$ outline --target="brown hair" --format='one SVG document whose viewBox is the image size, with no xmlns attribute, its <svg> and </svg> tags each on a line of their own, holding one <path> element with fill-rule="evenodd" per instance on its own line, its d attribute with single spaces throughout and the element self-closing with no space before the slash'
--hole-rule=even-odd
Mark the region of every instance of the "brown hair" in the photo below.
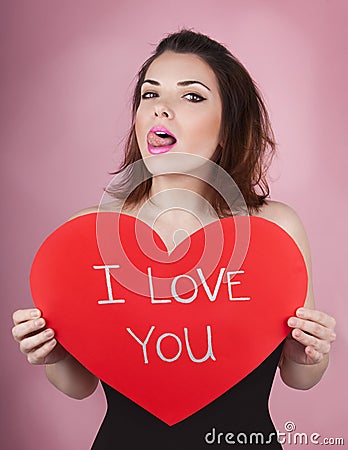
<svg viewBox="0 0 348 450">
<path fill-rule="evenodd" d="M 205 35 L 185 29 L 181 31 L 171 34 L 161 40 L 150 58 L 145 61 L 138 74 L 132 102 L 132 123 L 126 142 L 124 159 L 119 170 L 113 174 L 123 174 L 123 182 L 109 188 L 108 192 L 115 197 L 125 199 L 125 206 L 132 206 L 149 197 L 149 193 L 152 183 L 152 179 L 144 163 L 132 164 L 142 159 L 135 133 L 135 115 L 141 100 L 141 87 L 148 69 L 152 62 L 167 50 L 178 53 L 189 53 L 199 56 L 211 67 L 217 77 L 222 104 L 222 118 L 220 135 L 223 143 L 223 148 L 218 145 L 211 159 L 223 168 L 233 179 L 240 191 L 250 212 L 259 210 L 269 195 L 269 187 L 265 176 L 275 151 L 276 145 L 268 113 L 259 90 L 246 69 L 224 46 Z M 215 192 L 211 203 L 219 216 L 231 215 L 226 202 L 219 193 Z M 134 188 L 136 179 L 145 180 Z"/>
</svg>

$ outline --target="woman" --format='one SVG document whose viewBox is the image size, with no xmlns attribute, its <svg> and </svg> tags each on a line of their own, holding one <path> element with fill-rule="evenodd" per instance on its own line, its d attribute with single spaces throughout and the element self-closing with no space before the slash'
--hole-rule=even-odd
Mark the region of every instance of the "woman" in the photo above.
<svg viewBox="0 0 348 450">
<path fill-rule="evenodd" d="M 250 215 L 255 215 L 276 223 L 287 231 L 297 243 L 305 259 L 309 276 L 308 290 L 304 308 L 297 309 L 296 316 L 288 318 L 288 324 L 292 329 L 286 340 L 257 368 L 229 391 L 201 410 L 174 426 L 170 427 L 103 383 L 109 405 L 108 412 L 94 444 L 93 449 L 119 448 L 198 449 L 211 445 L 211 436 L 207 434 L 214 427 L 248 434 L 261 431 L 267 439 L 275 431 L 269 415 L 267 402 L 275 371 L 278 364 L 282 380 L 294 389 L 308 389 L 318 383 L 327 367 L 330 345 L 335 339 L 335 319 L 315 309 L 311 279 L 310 251 L 306 235 L 299 218 L 292 209 L 283 203 L 267 200 L 269 192 L 265 174 L 275 148 L 271 126 L 262 98 L 246 69 L 224 46 L 201 34 L 183 30 L 163 39 L 152 56 L 146 61 L 139 72 L 133 99 L 133 121 L 127 143 L 124 162 L 119 172 L 124 175 L 122 182 L 108 191 L 117 199 L 102 208 L 106 210 L 118 210 L 139 217 L 155 228 L 170 252 L 178 241 L 178 229 L 190 234 L 213 219 L 225 217 L 233 213 L 227 200 L 207 182 L 213 173 L 204 162 L 208 160 L 226 171 L 237 185 Z M 31 364 L 45 364 L 47 376 L 51 383 L 67 395 L 80 400 L 94 393 L 99 380 L 63 349 L 54 337 L 54 330 L 46 328 L 41 312 L 35 309 L 25 309 L 14 312 L 13 336 Z M 261 447 L 282 448 L 274 437 Z M 98 211 L 98 208 L 89 208 L 76 215 Z M 231 444 L 226 441 L 215 442 L 222 448 Z"/>
</svg>

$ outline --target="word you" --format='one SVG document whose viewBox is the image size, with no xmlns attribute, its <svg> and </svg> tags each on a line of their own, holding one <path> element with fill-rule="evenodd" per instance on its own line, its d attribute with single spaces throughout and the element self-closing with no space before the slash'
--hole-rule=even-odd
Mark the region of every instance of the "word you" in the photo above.
<svg viewBox="0 0 348 450">
<path fill-rule="evenodd" d="M 172 333 L 165 333 L 158 337 L 156 344 L 156 350 L 157 354 L 162 361 L 169 362 L 173 362 L 177 360 L 180 356 L 182 352 L 182 342 L 180 338 L 176 334 Z M 207 333 L 207 351 L 204 357 L 200 358 L 197 358 L 193 355 L 189 341 L 188 334 L 188 327 L 183 327 L 185 344 L 187 351 L 189 357 L 192 362 L 199 363 L 205 362 L 210 357 L 213 361 L 217 361 L 213 353 L 212 344 L 211 328 L 209 325 L 206 327 Z M 177 354 L 171 358 L 167 358 L 163 353 L 161 349 L 161 342 L 166 338 L 173 338 L 177 342 L 178 348 Z M 141 345 L 143 353 L 144 363 L 148 364 L 147 344 L 156 326 L 152 326 L 143 342 L 130 328 L 125 328 L 135 340 L 137 342 Z"/>
</svg>

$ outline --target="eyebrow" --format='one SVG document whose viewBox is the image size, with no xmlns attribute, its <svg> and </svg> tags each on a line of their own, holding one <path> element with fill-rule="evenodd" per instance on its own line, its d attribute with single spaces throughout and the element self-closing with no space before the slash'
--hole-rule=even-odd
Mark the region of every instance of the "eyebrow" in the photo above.
<svg viewBox="0 0 348 450">
<path fill-rule="evenodd" d="M 210 91 L 210 90 L 211 89 L 201 82 L 196 80 L 184 80 L 186 81 L 181 81 L 177 83 L 177 86 L 188 86 L 194 84 L 199 84 L 206 88 L 206 89 Z M 142 84 L 148 83 L 155 86 L 160 86 L 160 83 L 157 81 L 150 79 L 145 79 Z"/>
</svg>

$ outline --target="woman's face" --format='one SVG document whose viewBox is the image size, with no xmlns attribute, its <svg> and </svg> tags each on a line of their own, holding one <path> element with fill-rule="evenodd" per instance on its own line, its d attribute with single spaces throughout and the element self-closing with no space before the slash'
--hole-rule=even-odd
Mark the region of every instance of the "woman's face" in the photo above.
<svg viewBox="0 0 348 450">
<path fill-rule="evenodd" d="M 141 100 L 136 115 L 135 130 L 138 143 L 144 162 L 152 174 L 167 172 L 171 170 L 178 171 L 192 170 L 197 163 L 197 158 L 190 159 L 190 155 L 196 155 L 210 160 L 220 141 L 220 135 L 222 106 L 216 76 L 208 64 L 194 54 L 181 54 L 167 51 L 160 56 L 150 65 L 141 88 Z"/>
</svg>

